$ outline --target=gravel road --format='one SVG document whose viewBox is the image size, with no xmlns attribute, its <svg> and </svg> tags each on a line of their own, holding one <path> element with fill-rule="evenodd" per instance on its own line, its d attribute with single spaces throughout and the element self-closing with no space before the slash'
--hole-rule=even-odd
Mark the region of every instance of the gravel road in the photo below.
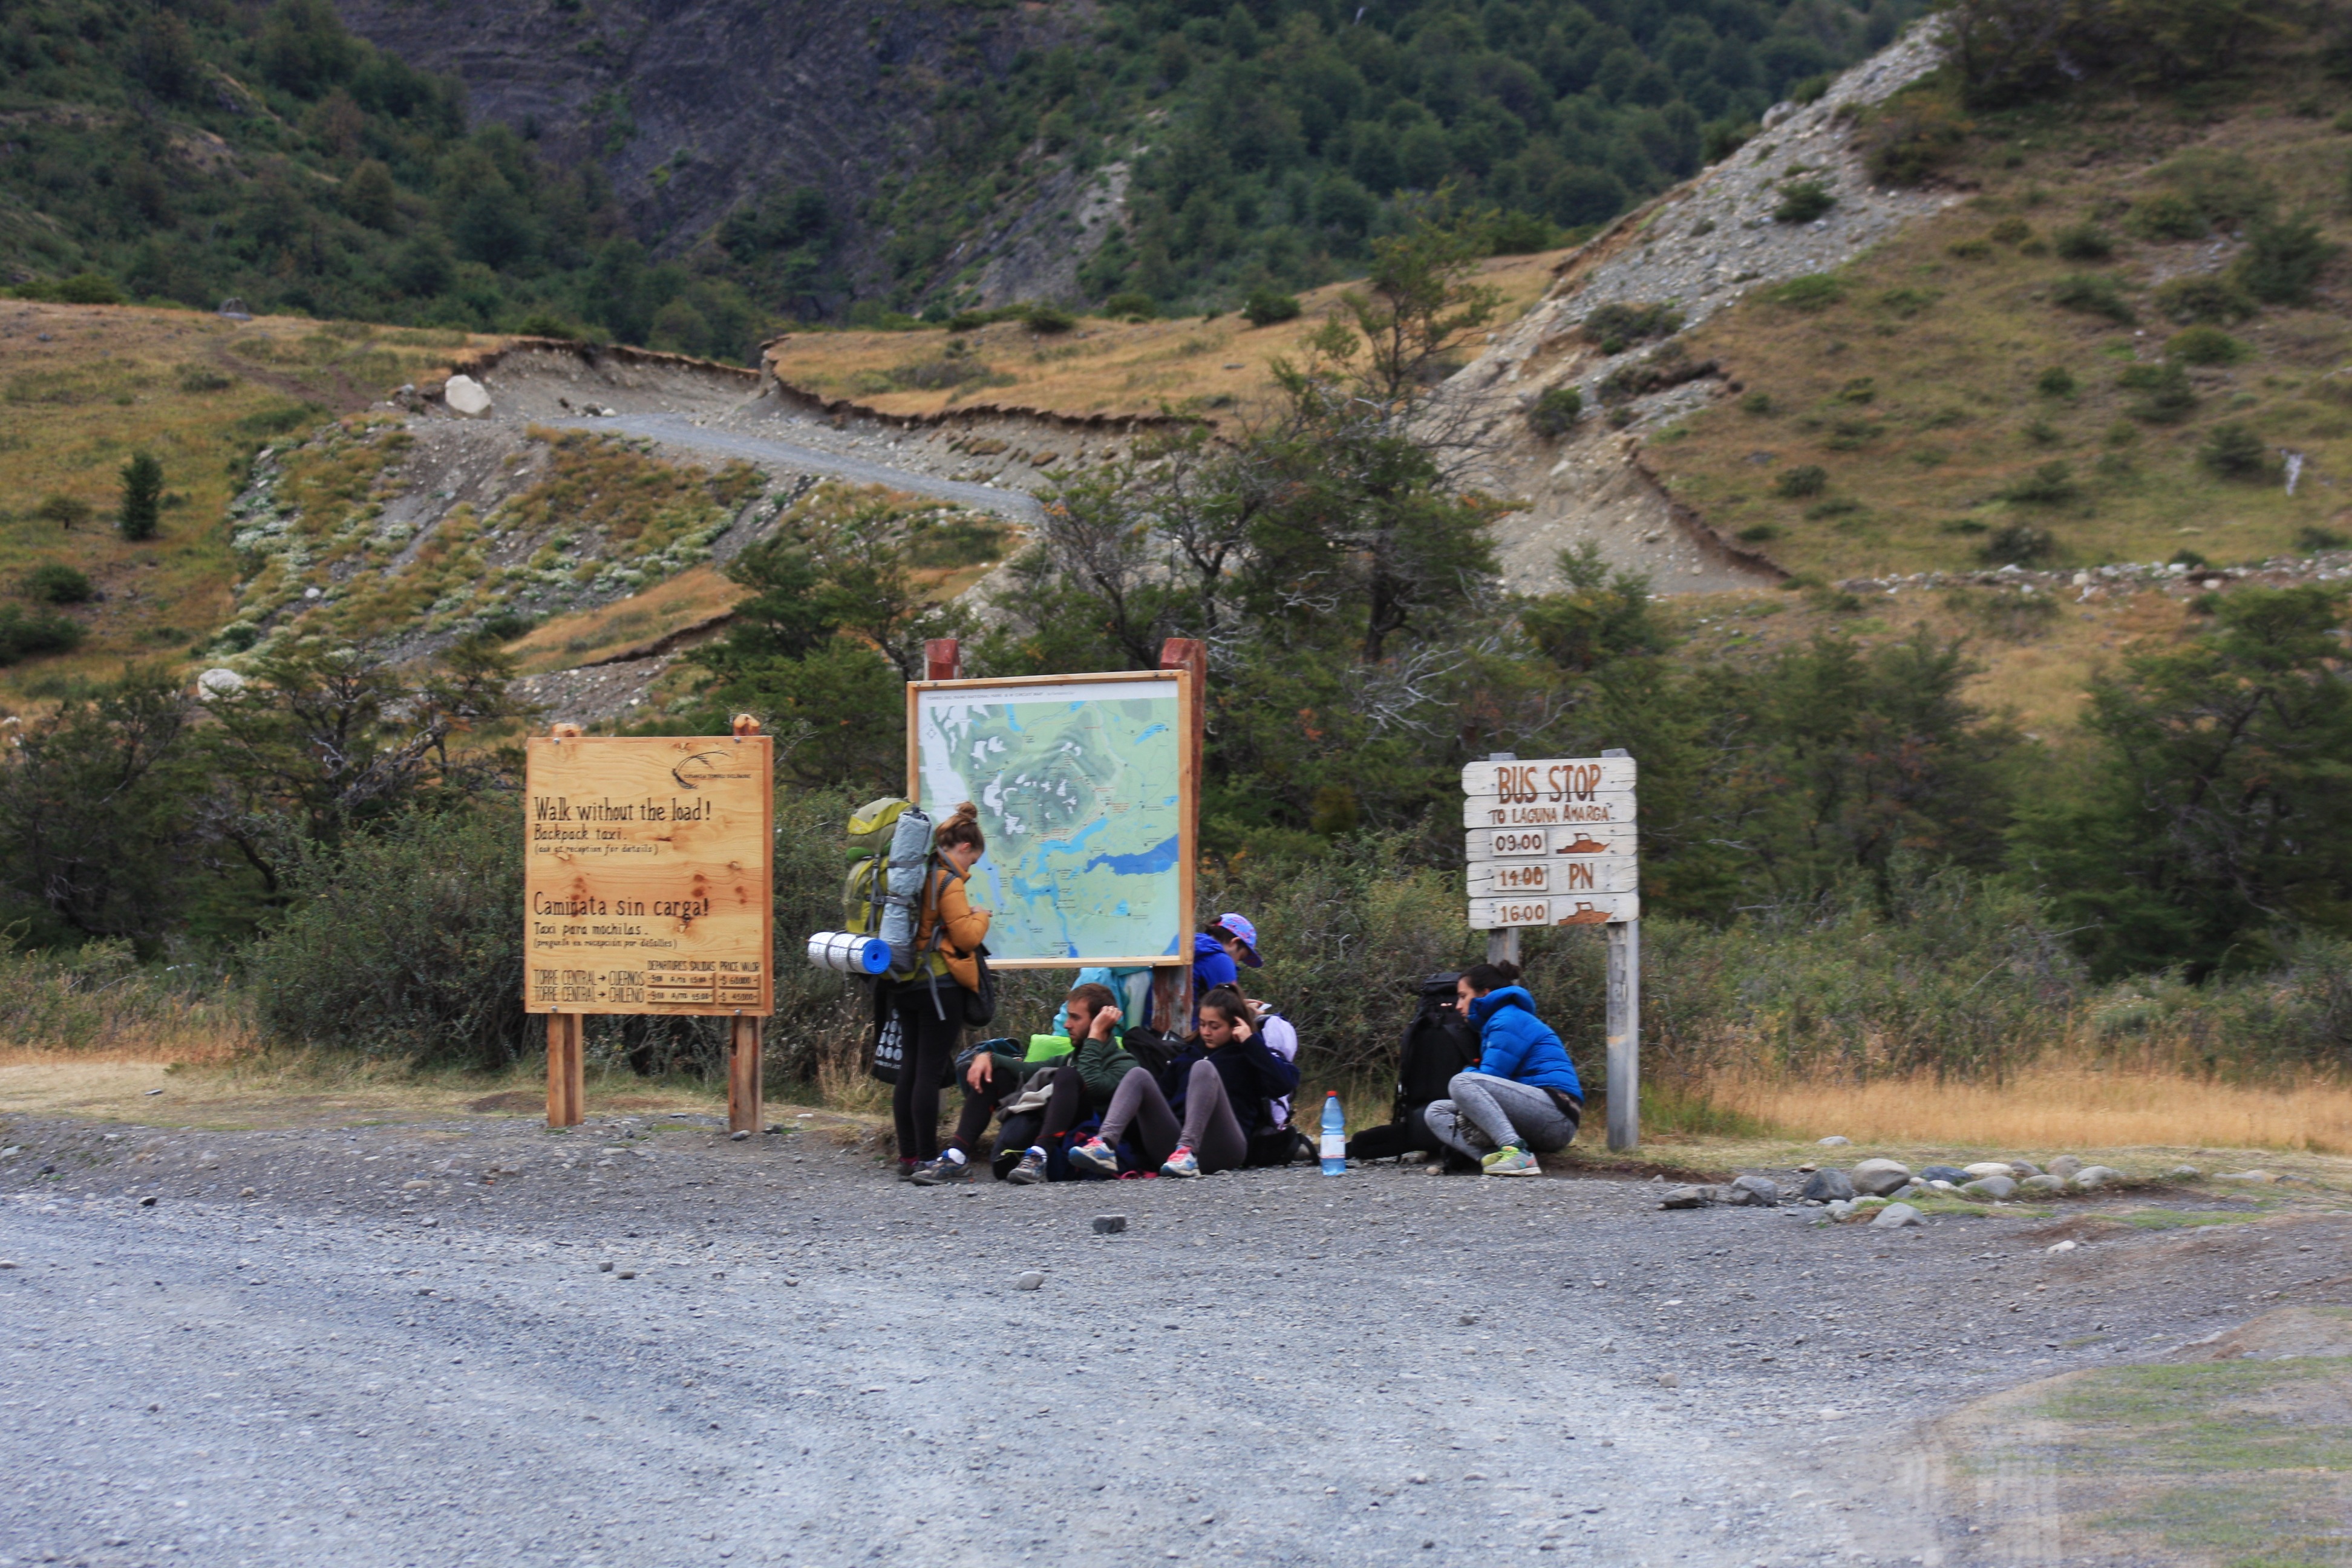
<svg viewBox="0 0 2352 1568">
<path fill-rule="evenodd" d="M 2284 1227 L 2237 1224 L 2184 1237 L 2134 1231 L 2053 1256 L 2049 1224 L 1948 1220 L 1908 1233 L 1812 1226 L 1802 1209 L 1658 1212 L 1655 1184 L 1606 1176 L 1505 1182 L 1370 1166 L 1332 1181 L 1303 1168 L 1173 1182 L 920 1190 L 893 1182 L 850 1127 L 821 1114 L 787 1120 L 793 1131 L 730 1144 L 709 1118 L 595 1124 L 558 1135 L 507 1115 L 456 1124 L 219 1132 L 15 1120 L 0 1135 L 0 1563 L 1314 1563 L 1555 1562 L 1566 1551 L 1608 1565 L 1969 1563 L 1967 1529 L 1901 1463 L 1916 1424 L 1979 1395 L 2063 1368 L 2151 1355 L 2319 1283 Z M 1127 1232 L 1098 1237 L 1089 1222 L 1115 1212 Z"/>
</svg>

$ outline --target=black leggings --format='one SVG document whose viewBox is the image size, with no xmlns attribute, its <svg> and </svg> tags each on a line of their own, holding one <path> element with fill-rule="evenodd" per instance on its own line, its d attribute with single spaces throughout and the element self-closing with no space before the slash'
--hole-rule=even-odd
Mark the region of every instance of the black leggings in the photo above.
<svg viewBox="0 0 2352 1568">
<path fill-rule="evenodd" d="M 928 985 L 902 986 L 893 998 L 905 1044 L 902 1062 L 894 1089 L 893 1108 L 899 1158 L 929 1161 L 939 1154 L 938 1129 L 941 1079 L 950 1074 L 961 1039 L 961 994 L 952 983 L 942 979 L 939 995 L 950 1016 L 940 1018 Z"/>
</svg>

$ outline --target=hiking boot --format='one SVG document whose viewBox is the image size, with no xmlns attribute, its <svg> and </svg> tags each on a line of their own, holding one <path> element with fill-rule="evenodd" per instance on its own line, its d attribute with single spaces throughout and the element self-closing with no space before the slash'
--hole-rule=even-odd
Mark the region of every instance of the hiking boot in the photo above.
<svg viewBox="0 0 2352 1568">
<path fill-rule="evenodd" d="M 975 1169 L 969 1160 L 959 1161 L 945 1153 L 936 1159 L 918 1165 L 908 1178 L 916 1185 L 931 1186 L 971 1182 Z"/>
<path fill-rule="evenodd" d="M 1074 1164 L 1100 1174 L 1116 1177 L 1118 1173 L 1118 1163 L 1115 1149 L 1104 1143 L 1099 1137 L 1091 1137 L 1083 1143 L 1069 1150 L 1068 1156 Z"/>
<path fill-rule="evenodd" d="M 1195 1178 L 1202 1174 L 1196 1157 L 1190 1149 L 1179 1146 L 1160 1166 L 1160 1174 L 1175 1178 Z"/>
<path fill-rule="evenodd" d="M 1018 1163 L 1004 1178 L 1010 1184 L 1036 1184 L 1046 1181 L 1046 1160 L 1043 1152 L 1031 1149 L 1021 1155 Z"/>
<path fill-rule="evenodd" d="M 1540 1168 L 1534 1155 L 1523 1147 L 1512 1145 L 1486 1155 L 1481 1163 L 1482 1173 L 1491 1176 L 1537 1176 L 1540 1174 Z"/>
<path fill-rule="evenodd" d="M 898 1162 L 898 1180 L 904 1182 L 911 1181 L 920 1163 L 909 1157 L 900 1157 Z"/>
</svg>

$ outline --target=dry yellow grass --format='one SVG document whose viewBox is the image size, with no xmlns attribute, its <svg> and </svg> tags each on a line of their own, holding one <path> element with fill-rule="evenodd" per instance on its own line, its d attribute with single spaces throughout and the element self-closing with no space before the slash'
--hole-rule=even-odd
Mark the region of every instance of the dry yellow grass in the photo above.
<svg viewBox="0 0 2352 1568">
<path fill-rule="evenodd" d="M 546 621 L 509 648 L 524 675 L 573 668 L 590 658 L 608 660 L 631 655 L 677 631 L 718 620 L 748 593 L 709 565 L 697 566 L 631 597 Z"/>
<path fill-rule="evenodd" d="M 1812 1139 L 1836 1133 L 1864 1143 L 2056 1152 L 2129 1149 L 2284 1151 L 2352 1154 L 2352 1084 L 2315 1080 L 2281 1089 L 2244 1088 L 2159 1073 L 2105 1073 L 2052 1068 L 2029 1072 L 2000 1084 L 1891 1079 L 1858 1085 L 1715 1078 L 1703 1086 L 1707 1102 Z"/>
<path fill-rule="evenodd" d="M 221 517 L 236 484 L 230 463 L 263 442 L 371 402 L 404 381 L 423 378 L 456 353 L 499 340 L 269 316 L 241 324 L 195 311 L 0 301 L 0 592 L 37 563 L 58 562 L 86 572 L 107 595 L 105 602 L 69 610 L 90 632 L 81 649 L 0 670 L 0 707 L 54 695 L 61 678 L 108 676 L 128 658 L 178 658 L 230 617 L 235 565 Z M 111 525 L 121 467 L 135 451 L 151 450 L 163 465 L 167 501 L 158 539 L 142 544 L 122 541 Z M 92 520 L 68 531 L 33 515 L 41 500 L 55 494 L 89 506 Z"/>
<path fill-rule="evenodd" d="M 885 379 L 894 368 L 940 359 L 947 339 L 941 331 L 821 331 L 793 334 L 772 346 L 769 358 L 781 380 L 796 387 L 896 415 L 932 415 L 961 405 L 981 405 L 1065 415 L 1150 415 L 1170 405 L 1214 416 L 1223 408 L 1246 405 L 1267 391 L 1271 360 L 1300 355 L 1302 342 L 1350 284 L 1341 283 L 1301 294 L 1302 316 L 1292 321 L 1255 329 L 1237 315 L 1123 324 L 1088 318 L 1068 332 L 1040 336 L 1020 322 L 1000 322 L 961 336 L 994 380 L 927 390 L 889 390 Z M 1565 251 L 1491 259 L 1482 265 L 1478 280 L 1502 291 L 1501 321 L 1512 318 L 1540 296 Z"/>
</svg>

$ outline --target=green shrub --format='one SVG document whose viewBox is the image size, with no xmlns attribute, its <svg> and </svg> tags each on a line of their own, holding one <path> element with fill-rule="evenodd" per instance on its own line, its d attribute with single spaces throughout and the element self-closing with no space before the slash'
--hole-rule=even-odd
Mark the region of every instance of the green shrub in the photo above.
<svg viewBox="0 0 2352 1568">
<path fill-rule="evenodd" d="M 1774 401 L 1768 393 L 1760 390 L 1747 392 L 1741 398 L 1738 406 L 1743 413 L 1752 416 L 1769 416 L 1775 410 Z"/>
<path fill-rule="evenodd" d="M 2176 334 L 2164 344 L 2167 358 L 2190 364 L 2207 365 L 2232 363 L 2246 358 L 2252 352 L 2247 345 L 2215 326 L 2199 324 Z"/>
<path fill-rule="evenodd" d="M 1822 182 L 1807 180 L 1785 184 L 1781 186 L 1781 199 L 1772 213 L 1776 221 L 1786 224 L 1805 224 L 1820 218 L 1836 205 L 1836 197 Z"/>
<path fill-rule="evenodd" d="M 2232 422 L 2215 426 L 2200 449 L 2200 461 L 2216 475 L 2231 479 L 2259 479 L 2270 467 L 2270 451 L 2261 438 L 2243 424 Z"/>
<path fill-rule="evenodd" d="M 95 586 L 87 575 L 72 566 L 60 563 L 47 563 L 34 568 L 26 577 L 24 586 L 26 596 L 37 602 L 59 605 L 86 603 L 96 597 Z"/>
<path fill-rule="evenodd" d="M 2044 563 L 2054 555 L 2057 542 L 2051 533 L 2020 520 L 2009 521 L 1993 531 L 1979 549 L 1980 559 L 1988 565 L 2013 564 L 2027 568 Z"/>
<path fill-rule="evenodd" d="M 2209 231 L 2206 217 L 2189 199 L 2177 191 L 2166 190 L 2146 195 L 2134 202 L 2124 221 L 2126 228 L 2137 237 L 2154 242 L 2200 238 Z"/>
<path fill-rule="evenodd" d="M 1894 314 L 1906 320 L 1918 316 L 1936 303 L 1940 296 L 1933 291 L 1906 287 L 1888 290 L 1880 295 L 1877 303 Z"/>
<path fill-rule="evenodd" d="M 520 335 L 567 342 L 584 342 L 585 334 L 578 324 L 551 310 L 538 310 L 526 314 L 518 321 L 513 330 Z"/>
<path fill-rule="evenodd" d="M 2072 274 L 2062 277 L 2053 283 L 2051 299 L 2059 307 L 2103 316 L 2120 324 L 2131 325 L 2137 318 L 2114 278 L 2099 274 Z"/>
<path fill-rule="evenodd" d="M 1967 260 L 1981 260 L 1990 258 L 1993 247 L 1989 240 L 1979 237 L 1954 242 L 1947 247 L 1947 254 L 1956 258 Z"/>
<path fill-rule="evenodd" d="M 2082 223 L 2060 228 L 2053 237 L 2053 248 L 2062 258 L 2077 261 L 2102 261 L 2111 258 L 2115 250 L 2115 242 L 2112 237 L 2095 224 Z"/>
<path fill-rule="evenodd" d="M 2334 530 L 2315 525 L 2307 525 L 2298 531 L 2296 541 L 2298 548 L 2314 553 L 2341 550 L 2352 544 L 2352 537 Z"/>
<path fill-rule="evenodd" d="M 1785 531 L 1778 525 L 1769 522 L 1752 525 L 1738 531 L 1736 536 L 1740 542 L 1751 543 L 1766 542 L 1781 537 Z"/>
<path fill-rule="evenodd" d="M 1577 422 L 1582 412 L 1582 395 L 1575 386 L 1558 386 L 1546 389 L 1529 408 L 1528 416 L 1530 426 L 1540 437 L 1554 437 L 1562 435 Z"/>
<path fill-rule="evenodd" d="M 117 528 L 124 539 L 141 542 L 153 538 L 159 527 L 161 498 L 165 476 L 159 461 L 151 454 L 141 450 L 121 469 L 121 494 L 117 514 Z"/>
<path fill-rule="evenodd" d="M 2058 428 L 2043 418 L 2037 418 L 2023 427 L 2023 433 L 2028 440 L 2038 446 L 2049 447 L 2056 445 L 2063 437 Z"/>
<path fill-rule="evenodd" d="M 2078 395 L 2078 384 L 2071 372 L 2063 366 L 2051 366 L 2041 373 L 2035 383 L 2037 392 L 2045 396 L 2070 399 Z"/>
<path fill-rule="evenodd" d="M 373 836 L 351 838 L 339 852 L 304 851 L 288 879 L 288 914 L 249 952 L 247 973 L 261 1025 L 281 1039 L 376 1058 L 495 1068 L 526 1056 L 520 811 L 511 799 L 448 815 L 415 815 L 395 820 Z"/>
<path fill-rule="evenodd" d="M 1820 100 L 1833 83 L 1835 74 L 1826 72 L 1802 79 L 1790 89 L 1790 97 L 1797 104 L 1808 106 Z"/>
<path fill-rule="evenodd" d="M 2144 394 L 2127 408 L 2133 417 L 2150 423 L 2177 423 L 2188 417 L 2197 408 L 2197 398 L 2182 364 L 2168 360 L 2160 364 L 2137 364 L 2125 371 L 2117 382 L 2120 387 Z"/>
<path fill-rule="evenodd" d="M 2314 222 L 2304 215 L 2256 220 L 2250 228 L 2246 247 L 2231 269 L 2234 279 L 2254 299 L 2273 304 L 2299 305 L 2310 302 L 2318 275 L 2340 247 L 2326 240 Z"/>
<path fill-rule="evenodd" d="M 2073 479 L 2069 465 L 2054 461 L 2042 465 L 2001 492 L 2001 499 L 2017 503 L 2050 505 L 2063 504 L 2079 498 L 2079 488 Z"/>
<path fill-rule="evenodd" d="M 1604 353 L 1613 355 L 1633 345 L 1655 338 L 1670 336 L 1679 331 L 1685 320 L 1684 312 L 1667 303 L 1612 302 L 1599 306 L 1584 319 L 1579 330 L 1587 340 L 1601 347 Z"/>
<path fill-rule="evenodd" d="M 1157 303 L 1149 294 L 1134 291 L 1125 291 L 1113 294 L 1104 301 L 1102 312 L 1105 316 L 1124 321 L 1139 321 L 1152 320 L 1159 314 Z"/>
<path fill-rule="evenodd" d="M 32 509 L 31 516 L 36 520 L 56 525 L 62 531 L 68 531 L 92 519 L 96 510 L 89 503 L 77 498 L 53 492 L 46 497 Z"/>
<path fill-rule="evenodd" d="M 1865 163 L 1877 184 L 1910 187 L 1923 183 L 1960 150 L 1971 127 L 1941 100 L 1928 96 L 1901 100 L 1899 108 L 1889 104 L 1874 118 L 1861 138 Z"/>
<path fill-rule="evenodd" d="M 42 609 L 28 613 L 15 605 L 0 605 L 0 667 L 13 664 L 26 658 L 69 651 L 83 640 L 87 630 L 80 623 L 53 610 Z"/>
<path fill-rule="evenodd" d="M 1759 290 L 1757 297 L 1763 302 L 1810 313 L 1822 310 L 1843 300 L 1848 289 L 1847 281 L 1833 275 L 1825 273 L 1799 276 Z"/>
<path fill-rule="evenodd" d="M 1822 494 L 1826 489 L 1828 476 L 1826 469 L 1817 465 L 1801 465 L 1786 469 L 1777 476 L 1774 484 L 1775 493 L 1784 499 L 1805 499 Z"/>
<path fill-rule="evenodd" d="M 2210 561 L 2200 552 L 2191 548 L 2184 547 L 2176 551 L 2168 560 L 2168 564 L 2178 564 L 2193 571 L 2210 566 Z"/>
<path fill-rule="evenodd" d="M 1243 303 L 1240 313 L 1255 327 L 1262 328 L 1272 324 L 1297 319 L 1301 313 L 1301 304 L 1296 297 L 1261 287 L 1251 291 Z"/>
<path fill-rule="evenodd" d="M 2202 323 L 2233 324 L 2256 315 L 2257 307 L 2246 292 L 2232 279 L 2212 275 L 2193 275 L 2171 279 L 2158 287 L 2153 297 L 2156 308 L 2165 318 L 2179 324 Z"/>
<path fill-rule="evenodd" d="M 1560 232 L 1551 222 L 1538 215 L 1513 210 L 1497 213 L 1486 226 L 1486 243 L 1490 254 L 1496 256 L 1521 256 L 1547 250 L 1560 243 Z"/>
<path fill-rule="evenodd" d="M 1070 331 L 1077 325 L 1077 318 L 1069 312 L 1049 305 L 1036 304 L 1026 307 L 1022 317 L 1032 332 L 1043 335 L 1057 334 Z"/>
<path fill-rule="evenodd" d="M 2032 237 L 2034 230 L 2022 217 L 2011 216 L 1999 222 L 1989 232 L 1987 237 L 1994 243 L 2014 247 L 2021 245 Z"/>
<path fill-rule="evenodd" d="M 179 367 L 176 377 L 177 389 L 185 394 L 199 395 L 225 390 L 236 384 L 235 379 L 215 367 L 198 363 L 187 363 Z"/>
</svg>

